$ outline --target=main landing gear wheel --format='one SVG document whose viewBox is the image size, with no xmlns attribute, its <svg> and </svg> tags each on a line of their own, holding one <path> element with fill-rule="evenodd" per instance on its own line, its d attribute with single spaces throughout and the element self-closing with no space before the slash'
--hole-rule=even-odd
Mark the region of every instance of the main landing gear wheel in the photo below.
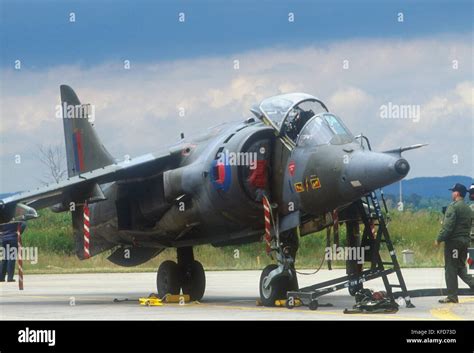
<svg viewBox="0 0 474 353">
<path fill-rule="evenodd" d="M 186 266 L 182 266 L 182 288 L 183 294 L 189 294 L 191 300 L 196 301 L 201 300 L 204 294 L 205 290 L 206 283 L 205 272 L 203 267 L 201 263 L 197 261 L 194 261 Z"/>
<path fill-rule="evenodd" d="M 158 295 L 161 299 L 167 294 L 180 294 L 180 289 L 181 285 L 180 280 L 181 277 L 179 268 L 177 263 L 173 261 L 168 260 L 163 262 L 160 266 L 158 270 L 157 277 L 157 287 Z"/>
<path fill-rule="evenodd" d="M 275 300 L 286 300 L 287 291 L 292 290 L 297 290 L 298 286 L 296 278 L 296 273 L 292 279 L 286 276 L 281 276 L 274 279 L 272 283 L 268 288 L 264 288 L 263 283 L 265 279 L 271 271 L 279 267 L 275 264 L 271 264 L 264 268 L 261 275 L 259 287 L 260 291 L 260 300 L 264 306 L 275 306 Z"/>
</svg>

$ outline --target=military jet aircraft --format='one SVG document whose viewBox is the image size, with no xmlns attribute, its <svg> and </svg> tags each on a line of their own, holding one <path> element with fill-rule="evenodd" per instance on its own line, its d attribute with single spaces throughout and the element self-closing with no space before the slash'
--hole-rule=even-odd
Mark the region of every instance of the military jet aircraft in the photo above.
<svg viewBox="0 0 474 353">
<path fill-rule="evenodd" d="M 363 144 L 364 136 L 355 137 L 338 117 L 330 112 L 321 100 L 306 93 L 292 93 L 267 98 L 250 110 L 254 115 L 243 121 L 221 124 L 194 138 L 184 139 L 158 152 L 120 161 L 115 160 L 101 142 L 88 118 L 87 108 L 68 85 L 60 86 L 68 173 L 67 180 L 31 191 L 15 194 L 0 201 L 0 223 L 8 222 L 20 214 L 35 217 L 35 209 L 50 207 L 56 212 L 71 212 L 77 256 L 82 259 L 110 250 L 109 261 L 122 266 L 137 266 L 155 257 L 166 248 L 177 248 L 177 261 L 163 261 L 157 272 L 158 295 L 187 293 L 194 300 L 201 300 L 205 291 L 205 273 L 202 265 L 193 256 L 193 246 L 211 244 L 217 247 L 262 241 L 266 224 L 264 213 L 270 211 L 273 225 L 268 243 L 271 253 L 276 254 L 277 264 L 268 265 L 263 271 L 260 283 L 260 296 L 264 305 L 273 305 L 275 300 L 298 287 L 294 265 L 298 244 L 297 228 L 302 236 L 327 227 L 323 220 L 326 214 L 336 209 L 342 209 L 372 191 L 402 179 L 409 171 L 409 163 L 400 155 L 403 151 L 420 147 L 416 145 L 380 153 L 373 152 Z"/>
</svg>

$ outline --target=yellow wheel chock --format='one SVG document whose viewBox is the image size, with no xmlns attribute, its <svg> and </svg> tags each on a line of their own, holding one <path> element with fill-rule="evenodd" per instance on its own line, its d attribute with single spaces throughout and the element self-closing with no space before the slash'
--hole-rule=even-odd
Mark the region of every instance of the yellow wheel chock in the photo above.
<svg viewBox="0 0 474 353">
<path fill-rule="evenodd" d="M 139 303 L 140 305 L 151 306 L 163 306 L 165 302 L 166 303 L 176 303 L 180 304 L 189 303 L 190 301 L 190 297 L 188 294 L 178 295 L 167 294 L 161 299 L 156 296 L 157 295 L 152 293 L 152 294 L 148 297 L 139 298 Z"/>
</svg>

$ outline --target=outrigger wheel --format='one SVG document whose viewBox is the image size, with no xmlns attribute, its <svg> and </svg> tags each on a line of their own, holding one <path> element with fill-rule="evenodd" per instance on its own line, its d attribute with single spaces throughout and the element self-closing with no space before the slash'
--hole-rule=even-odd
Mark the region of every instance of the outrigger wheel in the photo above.
<svg viewBox="0 0 474 353">
<path fill-rule="evenodd" d="M 271 264 L 266 266 L 262 272 L 260 279 L 259 290 L 260 288 L 260 298 L 263 306 L 275 306 L 275 300 L 286 300 L 287 291 L 294 290 L 298 290 L 298 285 L 295 272 L 293 277 L 291 278 L 287 276 L 281 276 L 274 279 L 272 283 L 268 288 L 264 288 L 263 284 L 265 279 L 271 271 L 279 267 L 275 264 Z"/>
</svg>

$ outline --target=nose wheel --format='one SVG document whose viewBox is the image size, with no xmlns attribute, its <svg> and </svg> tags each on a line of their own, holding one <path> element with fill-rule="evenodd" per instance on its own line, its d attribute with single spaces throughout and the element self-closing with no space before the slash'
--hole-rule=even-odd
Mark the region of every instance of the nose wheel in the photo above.
<svg viewBox="0 0 474 353">
<path fill-rule="evenodd" d="M 277 269 L 279 265 L 271 264 L 264 268 L 260 277 L 259 287 L 260 291 L 260 298 L 262 305 L 270 307 L 275 305 L 275 301 L 280 300 L 286 300 L 287 292 L 293 290 L 298 290 L 298 284 L 295 271 L 291 277 L 287 275 L 282 275 L 277 277 L 273 279 L 270 285 L 265 286 L 265 282 L 269 275 L 272 271 Z"/>
<path fill-rule="evenodd" d="M 187 248 L 178 248 L 178 263 L 170 260 L 164 261 L 160 266 L 157 273 L 157 287 L 158 295 L 161 299 L 168 294 L 178 295 L 181 294 L 188 294 L 192 301 L 201 300 L 204 294 L 206 285 L 205 272 L 202 264 L 194 259 L 192 249 L 191 247 Z"/>
<path fill-rule="evenodd" d="M 260 297 L 261 301 L 264 306 L 274 306 L 276 300 L 286 298 L 286 293 L 284 285 L 285 277 L 280 277 L 273 280 L 272 284 L 266 287 L 264 286 L 264 282 L 267 278 L 270 272 L 278 268 L 277 264 L 272 264 L 265 267 L 261 274 L 259 287 L 260 289 Z"/>
</svg>

